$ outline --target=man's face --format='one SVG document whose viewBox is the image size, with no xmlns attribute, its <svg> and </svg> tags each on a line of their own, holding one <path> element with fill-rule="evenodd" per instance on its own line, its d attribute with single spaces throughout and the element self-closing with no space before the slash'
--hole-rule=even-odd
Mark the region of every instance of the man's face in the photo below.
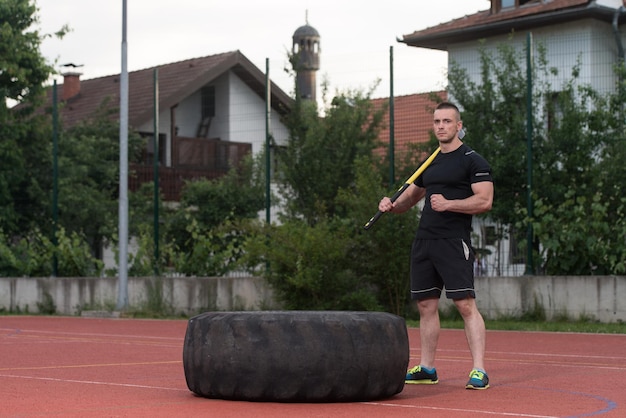
<svg viewBox="0 0 626 418">
<path fill-rule="evenodd" d="M 439 109 L 434 112 L 433 128 L 439 142 L 444 143 L 450 143 L 457 135 L 462 126 L 462 122 L 457 119 L 457 112 L 453 109 Z"/>
</svg>

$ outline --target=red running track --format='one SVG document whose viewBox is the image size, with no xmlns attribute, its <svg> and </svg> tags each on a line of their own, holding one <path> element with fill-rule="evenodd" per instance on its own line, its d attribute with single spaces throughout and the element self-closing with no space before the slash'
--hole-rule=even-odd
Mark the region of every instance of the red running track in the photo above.
<svg viewBox="0 0 626 418">
<path fill-rule="evenodd" d="M 402 418 L 419 416 L 455 418 L 460 417 L 626 417 L 626 335 L 487 331 L 487 364 L 492 387 L 484 391 L 471 391 L 464 389 L 471 363 L 463 330 L 443 330 L 440 338 L 437 365 L 440 383 L 432 386 L 406 385 L 401 393 L 389 399 L 370 402 L 302 404 L 295 403 L 243 402 L 208 399 L 195 396 L 186 386 L 182 361 L 182 351 L 187 320 L 150 320 L 28 316 L 1 316 L 0 321 L 0 417 L 251 417 L 258 418 L 281 417 L 353 417 L 357 416 Z M 410 328 L 411 366 L 419 359 L 419 329 Z"/>
</svg>

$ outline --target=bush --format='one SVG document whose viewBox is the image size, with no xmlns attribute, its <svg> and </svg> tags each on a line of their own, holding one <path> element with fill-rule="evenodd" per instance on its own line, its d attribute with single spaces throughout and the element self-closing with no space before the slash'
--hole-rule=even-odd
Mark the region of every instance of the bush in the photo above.
<svg viewBox="0 0 626 418">
<path fill-rule="evenodd" d="M 63 228 L 56 233 L 57 244 L 37 230 L 25 237 L 9 240 L 4 234 L 0 233 L 0 275 L 11 277 L 29 276 L 34 277 L 45 277 L 54 275 L 54 261 L 56 256 L 57 264 L 57 276 L 64 277 L 80 277 L 99 276 L 103 268 L 103 263 L 92 255 L 88 244 L 84 237 L 75 232 L 68 236 Z"/>
<path fill-rule="evenodd" d="M 276 293 L 276 297 L 285 309 L 308 310 L 382 310 L 376 299 L 376 289 L 358 276 L 352 268 L 349 258 L 357 256 L 352 253 L 351 229 L 334 222 L 322 221 L 311 227 L 302 221 L 292 220 L 278 226 L 268 226 L 257 231 L 247 245 L 249 252 L 246 256 L 247 264 L 257 266 L 257 272 L 263 275 Z"/>
</svg>

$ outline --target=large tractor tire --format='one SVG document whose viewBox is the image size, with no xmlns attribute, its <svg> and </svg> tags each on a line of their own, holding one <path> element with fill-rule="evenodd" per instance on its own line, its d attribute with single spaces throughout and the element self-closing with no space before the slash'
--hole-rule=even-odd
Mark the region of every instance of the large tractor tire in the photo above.
<svg viewBox="0 0 626 418">
<path fill-rule="evenodd" d="M 403 318 L 387 313 L 375 312 L 315 311 L 263 311 L 259 312 L 210 312 L 198 315 L 189 320 L 183 348 L 183 363 L 187 387 L 201 397 L 232 400 L 290 402 L 339 402 L 372 400 L 390 397 L 402 391 L 409 358 L 409 349 L 406 325 Z"/>
</svg>

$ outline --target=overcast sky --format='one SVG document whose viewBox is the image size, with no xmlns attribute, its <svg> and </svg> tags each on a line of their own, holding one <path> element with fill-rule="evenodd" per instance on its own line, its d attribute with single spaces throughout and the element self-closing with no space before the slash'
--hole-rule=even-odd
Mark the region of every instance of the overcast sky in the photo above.
<svg viewBox="0 0 626 418">
<path fill-rule="evenodd" d="M 263 72 L 269 58 L 270 78 L 286 92 L 291 95 L 293 82 L 283 69 L 288 65 L 287 54 L 291 49 L 293 32 L 308 21 L 321 35 L 321 67 L 317 76 L 318 83 L 326 76 L 332 90 L 367 89 L 379 78 L 381 82 L 373 97 L 389 97 L 390 47 L 393 47 L 394 95 L 414 94 L 441 89 L 444 85 L 447 53 L 411 47 L 396 41 L 404 35 L 489 8 L 490 0 L 391 0 L 381 1 L 323 0 L 127 0 L 127 28 L 128 70 L 132 71 L 192 58 L 239 50 Z M 34 0 L 39 9 L 41 33 L 53 33 L 66 24 L 73 30 L 61 40 L 45 39 L 41 47 L 43 55 L 60 71 L 62 64 L 71 63 L 81 65 L 82 78 L 87 79 L 121 73 L 122 18 L 123 0 Z"/>
</svg>

